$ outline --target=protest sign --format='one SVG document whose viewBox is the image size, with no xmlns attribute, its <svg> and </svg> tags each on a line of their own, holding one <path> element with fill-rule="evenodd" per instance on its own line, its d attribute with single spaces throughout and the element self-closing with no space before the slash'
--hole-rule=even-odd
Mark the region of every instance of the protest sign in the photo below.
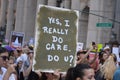
<svg viewBox="0 0 120 80">
<path fill-rule="evenodd" d="M 98 50 L 97 52 L 100 52 L 103 47 L 103 44 L 97 44 Z"/>
<path fill-rule="evenodd" d="M 52 71 L 56 69 L 61 69 L 62 72 L 66 71 L 70 66 L 74 66 L 74 57 L 76 53 L 77 41 L 77 36 L 78 18 L 78 11 L 75 11 L 67 9 L 53 7 L 47 6 L 41 5 L 43 6 L 39 6 L 39 7 L 36 20 L 36 26 L 35 43 L 35 61 L 34 68 L 35 70 L 48 71 Z"/>
<path fill-rule="evenodd" d="M 22 47 L 24 39 L 25 34 L 21 32 L 16 32 L 12 31 L 11 34 L 10 45 L 13 47 L 17 47 L 15 48 L 19 47 Z"/>
<path fill-rule="evenodd" d="M 83 43 L 79 42 L 77 44 L 77 51 L 79 51 L 83 49 Z"/>
<path fill-rule="evenodd" d="M 112 47 L 112 53 L 116 55 L 118 63 L 119 62 L 120 62 L 119 49 L 119 47 Z"/>
</svg>

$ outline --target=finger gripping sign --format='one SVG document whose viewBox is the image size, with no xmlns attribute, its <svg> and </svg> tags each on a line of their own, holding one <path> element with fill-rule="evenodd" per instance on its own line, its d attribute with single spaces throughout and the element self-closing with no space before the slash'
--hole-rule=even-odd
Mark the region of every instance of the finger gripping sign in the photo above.
<svg viewBox="0 0 120 80">
<path fill-rule="evenodd" d="M 78 18 L 78 11 L 75 11 L 67 9 L 52 7 L 48 6 L 40 5 L 38 9 L 36 21 L 36 26 L 35 43 L 35 60 L 34 69 L 37 70 L 48 71 L 57 69 L 61 69 L 62 72 L 65 72 L 69 67 L 74 66 L 74 57 L 76 52 L 77 36 Z"/>
</svg>

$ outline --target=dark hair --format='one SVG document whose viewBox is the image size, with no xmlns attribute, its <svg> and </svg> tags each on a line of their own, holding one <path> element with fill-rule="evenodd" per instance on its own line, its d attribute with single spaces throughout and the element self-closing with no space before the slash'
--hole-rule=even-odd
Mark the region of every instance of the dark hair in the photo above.
<svg viewBox="0 0 120 80">
<path fill-rule="evenodd" d="M 47 80 L 47 76 L 45 75 L 46 73 L 45 72 L 41 72 L 42 74 L 41 78 L 39 79 L 42 80 Z"/>
<path fill-rule="evenodd" d="M 0 54 L 3 53 L 8 52 L 6 48 L 2 47 L 0 47 Z"/>
<path fill-rule="evenodd" d="M 92 42 L 92 45 L 95 45 L 95 42 Z"/>
<path fill-rule="evenodd" d="M 67 72 L 65 80 L 71 80 L 69 79 L 73 80 L 73 71 L 74 67 L 70 67 L 67 71 Z"/>
<path fill-rule="evenodd" d="M 87 69 L 91 69 L 91 67 L 87 64 L 80 64 L 76 65 L 76 67 L 69 68 L 67 72 L 65 80 L 76 80 L 77 77 L 78 79 L 78 77 L 82 79 L 85 74 L 84 75 L 84 70 Z"/>
<path fill-rule="evenodd" d="M 33 50 L 33 47 L 31 46 L 27 47 L 31 50 Z"/>
<path fill-rule="evenodd" d="M 88 53 L 87 52 L 86 50 L 81 50 L 77 52 L 77 55 L 84 54 Z"/>
</svg>

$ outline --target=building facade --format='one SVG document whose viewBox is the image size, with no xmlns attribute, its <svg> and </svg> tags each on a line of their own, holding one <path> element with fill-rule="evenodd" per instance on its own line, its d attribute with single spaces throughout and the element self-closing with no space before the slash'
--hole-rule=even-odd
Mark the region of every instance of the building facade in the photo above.
<svg viewBox="0 0 120 80">
<path fill-rule="evenodd" d="M 35 29 L 36 11 L 39 4 L 45 5 L 58 7 L 65 8 L 73 10 L 78 10 L 79 12 L 79 18 L 78 37 L 78 42 L 80 42 L 84 43 L 85 47 L 89 47 L 90 43 L 93 41 L 95 41 L 97 43 L 103 43 L 101 44 L 107 43 L 112 40 L 115 40 L 120 41 L 120 17 L 119 5 L 120 1 L 118 0 L 0 0 L 0 27 L 5 28 L 6 33 L 4 38 L 9 40 L 10 38 L 11 31 L 22 32 L 26 33 L 25 34 L 25 41 L 29 41 L 29 39 L 35 37 Z M 106 23 L 108 24 L 112 24 L 112 28 L 108 28 L 108 26 L 102 26 L 96 25 L 100 23 L 102 23 L 102 24 Z M 2 34 L 1 32 L 0 34 Z"/>
</svg>

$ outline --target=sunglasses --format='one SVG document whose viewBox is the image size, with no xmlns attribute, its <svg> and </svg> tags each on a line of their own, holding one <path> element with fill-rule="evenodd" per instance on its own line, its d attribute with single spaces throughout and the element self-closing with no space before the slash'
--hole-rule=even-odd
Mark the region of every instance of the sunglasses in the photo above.
<svg viewBox="0 0 120 80">
<path fill-rule="evenodd" d="M 9 57 L 7 56 L 0 56 L 4 61 L 9 60 Z"/>
</svg>

